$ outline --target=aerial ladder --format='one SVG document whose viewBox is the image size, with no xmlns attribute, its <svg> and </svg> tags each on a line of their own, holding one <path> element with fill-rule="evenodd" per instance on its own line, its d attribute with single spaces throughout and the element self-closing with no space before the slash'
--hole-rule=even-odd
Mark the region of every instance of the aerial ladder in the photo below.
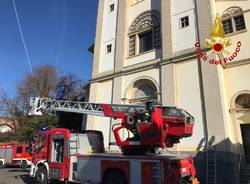
<svg viewBox="0 0 250 184">
<path fill-rule="evenodd" d="M 180 139 L 186 137 L 190 137 L 193 132 L 194 117 L 183 109 L 175 107 L 165 106 L 158 105 L 152 102 L 148 102 L 144 105 L 109 104 L 82 102 L 59 100 L 48 98 L 32 97 L 30 101 L 30 110 L 29 115 L 42 115 L 45 113 L 52 113 L 57 111 L 79 113 L 90 115 L 107 117 L 122 120 L 112 126 L 112 130 L 117 144 L 121 149 L 124 154 L 133 154 L 137 153 L 142 154 L 149 150 L 156 148 L 165 148 L 172 147 L 175 143 L 179 143 Z M 120 132 L 124 129 L 128 131 L 127 138 L 123 138 Z"/>
<path fill-rule="evenodd" d="M 99 183 L 108 184 L 112 183 L 131 184 L 154 184 L 158 183 L 165 184 L 197 184 L 199 183 L 196 177 L 196 172 L 193 159 L 189 156 L 163 152 L 153 153 L 155 148 L 168 148 L 179 142 L 181 138 L 188 137 L 192 135 L 194 119 L 189 113 L 182 109 L 175 107 L 162 106 L 149 101 L 144 105 L 133 105 L 79 102 L 69 101 L 46 98 L 35 97 L 31 98 L 29 115 L 40 115 L 53 113 L 58 111 L 79 113 L 90 115 L 108 117 L 117 120 L 112 128 L 116 142 L 123 154 L 104 151 L 103 137 L 102 132 L 93 130 L 81 131 L 73 131 L 63 128 L 56 128 L 49 130 L 41 130 L 38 135 L 34 136 L 30 145 L 30 149 L 32 154 L 32 163 L 30 171 L 30 176 L 34 179 L 35 183 L 42 184 L 47 184 L 49 180 L 58 181 L 84 183 Z M 124 131 L 128 132 L 125 137 L 122 135 Z"/>
</svg>

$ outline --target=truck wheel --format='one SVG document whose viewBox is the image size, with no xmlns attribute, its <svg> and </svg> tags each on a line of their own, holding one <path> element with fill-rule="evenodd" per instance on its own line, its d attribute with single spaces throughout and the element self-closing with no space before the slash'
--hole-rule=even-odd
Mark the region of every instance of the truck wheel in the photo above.
<svg viewBox="0 0 250 184">
<path fill-rule="evenodd" d="M 22 160 L 21 164 L 21 168 L 24 169 L 26 169 L 28 166 L 28 164 L 26 160 Z"/>
<path fill-rule="evenodd" d="M 44 166 L 40 166 L 37 171 L 35 175 L 35 183 L 38 184 L 46 184 L 48 183 L 47 172 L 46 168 Z"/>
<path fill-rule="evenodd" d="M 120 171 L 111 171 L 110 172 L 109 171 L 104 179 L 104 180 L 103 184 L 127 184 L 127 182 L 126 178 L 122 172 Z"/>
<path fill-rule="evenodd" d="M 186 178 L 182 178 L 182 181 L 181 179 L 180 184 L 192 184 L 191 178 L 187 177 Z"/>
</svg>

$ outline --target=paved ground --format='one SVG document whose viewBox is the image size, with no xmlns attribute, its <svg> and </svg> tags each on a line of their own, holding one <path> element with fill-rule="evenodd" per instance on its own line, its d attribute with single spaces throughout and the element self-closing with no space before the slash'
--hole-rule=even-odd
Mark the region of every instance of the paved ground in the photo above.
<svg viewBox="0 0 250 184">
<path fill-rule="evenodd" d="M 29 171 L 27 170 L 25 171 L 18 168 L 0 168 L 0 184 L 30 184 L 32 183 L 29 176 Z"/>
</svg>

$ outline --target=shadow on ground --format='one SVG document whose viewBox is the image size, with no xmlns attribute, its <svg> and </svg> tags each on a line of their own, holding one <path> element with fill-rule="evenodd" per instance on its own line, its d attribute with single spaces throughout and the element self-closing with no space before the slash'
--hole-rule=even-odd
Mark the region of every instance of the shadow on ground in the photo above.
<svg viewBox="0 0 250 184">
<path fill-rule="evenodd" d="M 21 173 L 25 172 L 23 173 L 29 173 L 29 170 L 25 169 L 21 169 L 15 168 L 16 169 L 11 169 L 7 171 L 10 172 L 23 172 Z"/>
<path fill-rule="evenodd" d="M 19 176 L 24 183 L 26 184 L 30 184 L 35 183 L 31 181 L 33 181 L 31 177 L 30 178 L 29 174 L 23 174 L 25 175 L 21 175 Z"/>
<path fill-rule="evenodd" d="M 9 170 L 8 171 L 8 172 L 19 173 L 15 176 L 13 177 L 20 180 L 23 180 L 21 181 L 25 184 L 33 184 L 35 183 L 31 181 L 33 181 L 31 177 L 29 175 L 29 169 L 14 168 Z"/>
<path fill-rule="evenodd" d="M 35 184 L 33 179 L 29 176 L 29 169 L 24 169 L 14 168 L 7 171 L 10 172 L 16 173 L 18 174 L 13 177 L 20 180 L 19 181 L 21 180 L 23 184 Z M 50 181 L 49 184 L 62 184 L 62 183 L 55 181 Z M 0 180 L 0 184 L 7 184 L 5 183 L 1 183 L 1 182 Z"/>
</svg>

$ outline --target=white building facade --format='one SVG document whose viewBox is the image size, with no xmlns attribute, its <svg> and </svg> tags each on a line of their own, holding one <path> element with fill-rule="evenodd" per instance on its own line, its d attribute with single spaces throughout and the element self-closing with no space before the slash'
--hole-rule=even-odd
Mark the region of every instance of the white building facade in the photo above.
<svg viewBox="0 0 250 184">
<path fill-rule="evenodd" d="M 217 165 L 215 176 L 218 183 L 239 183 L 240 177 L 239 160 L 250 161 L 250 146 L 248 129 L 250 133 L 250 82 L 250 55 L 248 51 L 250 22 L 250 1 L 192 0 L 99 0 L 93 67 L 89 101 L 101 103 L 130 104 L 142 103 L 150 99 L 154 99 L 165 105 L 177 106 L 185 109 L 195 117 L 195 123 L 193 136 L 182 140 L 174 149 L 196 155 L 198 174 L 202 179 L 203 183 L 208 182 L 209 174 L 202 173 L 208 164 Z M 213 65 L 198 58 L 195 51 L 194 43 L 199 42 L 202 49 L 206 52 L 204 45 L 205 39 L 210 37 L 210 32 L 217 12 L 221 15 L 226 37 L 233 40 L 232 46 L 227 50 L 233 54 L 237 41 L 241 42 L 240 51 L 233 61 L 220 65 Z M 95 129 L 103 131 L 106 146 L 113 140 L 111 130 L 112 121 L 107 118 L 89 116 L 86 129 Z M 211 163 L 208 163 L 207 155 L 218 158 Z M 209 148 L 211 151 L 204 151 L 204 147 Z M 233 178 L 227 177 L 230 172 Z"/>
</svg>

